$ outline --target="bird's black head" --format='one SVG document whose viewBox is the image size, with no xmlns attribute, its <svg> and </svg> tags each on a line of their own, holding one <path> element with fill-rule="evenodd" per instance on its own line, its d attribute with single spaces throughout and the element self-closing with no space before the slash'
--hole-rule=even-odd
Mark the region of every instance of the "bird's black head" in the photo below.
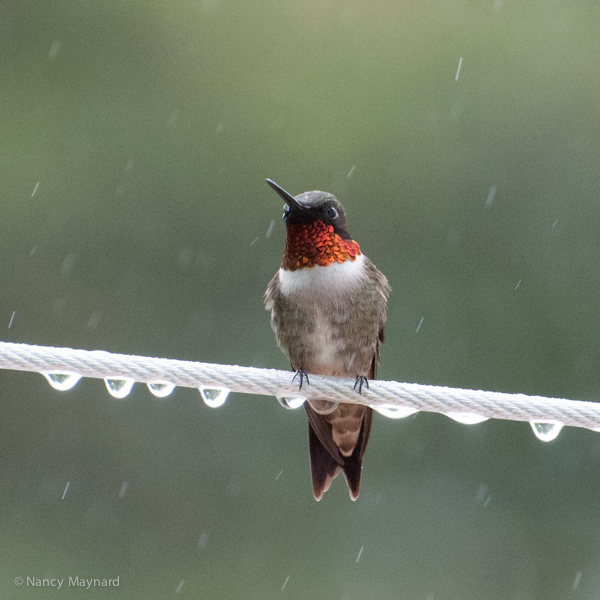
<svg viewBox="0 0 600 600">
<path fill-rule="evenodd" d="M 319 221 L 334 227 L 334 232 L 342 238 L 348 240 L 352 239 L 347 230 L 345 214 L 342 204 L 330 193 L 319 191 L 308 191 L 294 197 L 270 179 L 266 179 L 267 183 L 283 198 L 285 202 L 283 218 L 286 222 L 287 227 L 292 225 Z"/>
</svg>

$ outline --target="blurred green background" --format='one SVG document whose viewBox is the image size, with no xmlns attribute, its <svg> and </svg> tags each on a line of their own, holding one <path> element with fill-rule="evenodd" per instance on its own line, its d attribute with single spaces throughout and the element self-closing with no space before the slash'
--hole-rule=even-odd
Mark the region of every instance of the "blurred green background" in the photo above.
<svg viewBox="0 0 600 600">
<path fill-rule="evenodd" d="M 315 188 L 333 192 L 345 204 L 351 233 L 393 286 L 379 376 L 385 379 L 592 400 L 600 393 L 600 108 L 600 6 L 596 0 L 435 0 L 310 0 L 299 2 L 264 0 L 5 2 L 0 3 L 0 327 L 2 340 L 281 369 L 289 366 L 276 345 L 261 298 L 283 252 L 282 202 L 263 181 L 268 176 L 294 194 Z M 566 428 L 554 443 L 542 444 L 525 423 L 490 421 L 470 428 L 433 413 L 395 421 L 376 415 L 358 502 L 351 504 L 343 481 L 337 480 L 319 505 L 311 497 L 306 415 L 283 410 L 274 399 L 233 393 L 221 409 L 208 409 L 195 390 L 181 389 L 159 400 L 138 384 L 126 400 L 113 400 L 100 380 L 83 379 L 71 392 L 56 392 L 39 375 L 3 370 L 0 406 L 0 595 L 4 598 L 172 598 L 283 598 L 459 600 L 596 598 L 600 588 L 600 436 L 590 431 Z M 14 577 L 121 577 L 118 590 L 54 590 L 13 585 Z"/>
</svg>

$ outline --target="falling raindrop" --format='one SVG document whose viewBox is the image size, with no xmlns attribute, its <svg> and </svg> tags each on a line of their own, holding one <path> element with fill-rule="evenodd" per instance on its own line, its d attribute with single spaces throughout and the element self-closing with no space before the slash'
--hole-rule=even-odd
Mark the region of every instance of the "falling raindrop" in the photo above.
<svg viewBox="0 0 600 600">
<path fill-rule="evenodd" d="M 129 485 L 127 481 L 124 481 L 118 495 L 119 498 L 123 498 L 128 487 L 128 485 Z"/>
<path fill-rule="evenodd" d="M 271 236 L 275 226 L 275 219 L 271 220 L 271 221 L 265 236 L 268 240 Z"/>
<path fill-rule="evenodd" d="M 63 298 L 57 298 L 55 302 L 53 303 L 52 308 L 53 312 L 57 315 L 61 315 L 63 312 L 66 306 L 66 300 Z"/>
<path fill-rule="evenodd" d="M 167 120 L 167 124 L 169 128 L 174 129 L 178 126 L 180 119 L 180 112 L 177 108 L 170 113 L 170 114 Z"/>
<path fill-rule="evenodd" d="M 61 46 L 61 45 L 60 41 L 56 40 L 52 43 L 48 56 L 48 60 L 55 60 L 60 50 Z"/>
<path fill-rule="evenodd" d="M 296 397 L 289 397 L 277 396 L 277 399 L 280 405 L 287 409 L 293 410 L 298 408 L 303 405 L 306 400 L 306 398 L 300 396 Z"/>
<path fill-rule="evenodd" d="M 489 419 L 486 417 L 473 413 L 449 412 L 451 413 L 445 413 L 447 417 L 448 417 L 462 424 L 471 425 L 480 423 Z"/>
<path fill-rule="evenodd" d="M 488 485 L 484 483 L 483 482 L 480 486 L 476 495 L 476 501 L 479 503 L 483 503 L 487 495 L 488 491 Z"/>
<path fill-rule="evenodd" d="M 182 579 L 179 584 L 176 590 L 176 593 L 180 593 L 184 585 L 184 579 Z"/>
<path fill-rule="evenodd" d="M 395 419 L 399 419 L 407 417 L 418 412 L 418 410 L 410 407 L 390 405 L 381 405 L 372 407 L 379 413 L 389 418 Z"/>
<path fill-rule="evenodd" d="M 178 259 L 178 265 L 182 270 L 186 270 L 190 268 L 192 264 L 194 257 L 194 253 L 192 249 L 188 248 L 184 248 L 180 253 Z"/>
<path fill-rule="evenodd" d="M 147 386 L 151 393 L 157 397 L 165 397 L 171 394 L 175 387 L 175 385 L 171 383 L 162 381 L 148 382 Z"/>
<path fill-rule="evenodd" d="M 110 378 L 105 378 L 104 380 L 108 391 L 114 398 L 121 399 L 126 397 L 130 392 L 136 380 L 129 378 L 124 378 L 112 377 Z"/>
<path fill-rule="evenodd" d="M 76 259 L 76 254 L 70 253 L 66 255 L 60 268 L 60 275 L 65 276 L 69 274 L 72 270 Z"/>
<path fill-rule="evenodd" d="M 65 391 L 71 389 L 78 383 L 82 376 L 76 373 L 58 372 L 42 372 L 41 374 L 45 377 L 53 388 L 60 391 Z"/>
<path fill-rule="evenodd" d="M 98 311 L 94 311 L 91 315 L 88 321 L 85 326 L 86 330 L 91 332 L 95 330 L 98 326 L 100 322 L 102 314 Z"/>
<path fill-rule="evenodd" d="M 208 542 L 209 536 L 210 535 L 206 532 L 202 532 L 200 536 L 198 544 L 199 548 L 203 549 L 206 548 Z"/>
<path fill-rule="evenodd" d="M 456 81 L 458 80 L 462 64 L 463 60 L 463 59 L 462 55 L 459 60 L 458 68 L 456 73 L 455 80 Z"/>
<path fill-rule="evenodd" d="M 230 392 L 229 388 L 221 387 L 214 387 L 212 388 L 199 388 L 200 393 L 205 404 L 210 407 L 214 408 L 222 406 L 225 402 Z"/>
<path fill-rule="evenodd" d="M 564 425 L 560 421 L 552 420 L 539 420 L 537 421 L 530 421 L 530 424 L 534 433 L 539 440 L 546 442 L 552 441 L 557 438 Z"/>
</svg>

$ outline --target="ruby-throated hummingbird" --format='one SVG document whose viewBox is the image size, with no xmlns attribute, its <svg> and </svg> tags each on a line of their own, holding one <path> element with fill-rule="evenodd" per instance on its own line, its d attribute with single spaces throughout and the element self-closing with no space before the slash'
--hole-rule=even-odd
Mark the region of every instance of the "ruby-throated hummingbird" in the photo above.
<svg viewBox="0 0 600 600">
<path fill-rule="evenodd" d="M 284 215 L 287 230 L 284 254 L 280 269 L 269 283 L 265 296 L 265 306 L 271 313 L 271 322 L 278 344 L 288 356 L 301 388 L 305 380 L 309 384 L 309 374 L 354 378 L 359 390 L 375 377 L 380 345 L 384 340 L 384 326 L 387 300 L 390 289 L 386 278 L 360 250 L 347 231 L 343 205 L 331 194 L 320 191 L 309 191 L 294 197 L 268 178 L 267 183 L 285 200 Z M 310 459 L 314 497 L 319 501 L 341 469 L 346 480 L 352 501 L 358 498 L 363 457 L 371 429 L 373 409 L 361 405 L 311 399 L 303 404 L 308 415 Z"/>
</svg>

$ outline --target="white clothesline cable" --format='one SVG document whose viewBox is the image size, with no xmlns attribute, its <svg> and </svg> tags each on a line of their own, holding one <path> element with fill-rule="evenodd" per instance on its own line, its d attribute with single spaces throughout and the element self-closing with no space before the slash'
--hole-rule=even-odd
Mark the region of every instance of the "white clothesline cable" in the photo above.
<svg viewBox="0 0 600 600">
<path fill-rule="evenodd" d="M 156 382 L 168 383 L 175 386 L 218 390 L 222 389 L 249 394 L 271 395 L 293 401 L 299 398 L 315 398 L 369 405 L 389 416 L 403 416 L 418 411 L 437 412 L 465 418 L 463 422 L 474 423 L 485 419 L 470 418 L 477 415 L 481 417 L 573 426 L 600 431 L 600 403 L 434 386 L 378 380 L 369 382 L 369 389 L 363 386 L 362 395 L 353 389 L 354 381 L 349 379 L 311 375 L 309 386 L 305 383 L 300 393 L 297 384 L 292 384 L 292 372 L 286 371 L 185 361 L 108 353 L 104 351 L 90 351 L 0 342 L 0 368 L 43 373 L 73 374 L 92 378 L 133 380 L 149 384 Z"/>
</svg>

